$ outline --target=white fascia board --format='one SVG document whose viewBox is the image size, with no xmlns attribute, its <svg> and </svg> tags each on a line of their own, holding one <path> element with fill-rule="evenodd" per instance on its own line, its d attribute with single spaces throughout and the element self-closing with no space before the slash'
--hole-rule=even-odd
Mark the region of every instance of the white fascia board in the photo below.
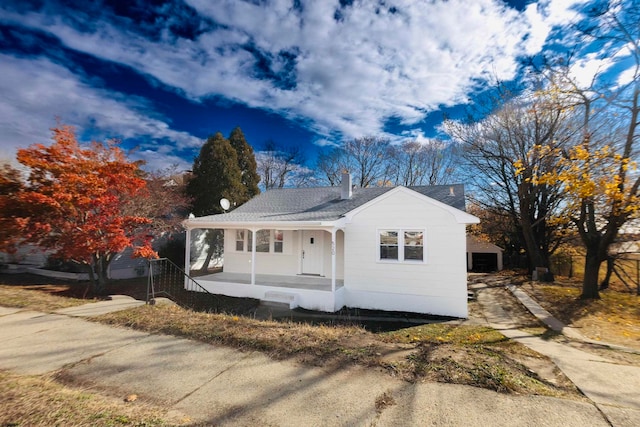
<svg viewBox="0 0 640 427">
<path fill-rule="evenodd" d="M 346 219 L 350 222 L 354 215 L 362 211 L 399 192 L 402 192 L 420 200 L 438 207 L 452 214 L 457 222 L 461 224 L 476 224 L 480 223 L 480 219 L 472 215 L 429 197 L 408 188 L 401 186 L 399 186 L 387 192 L 386 192 L 372 200 L 345 214 Z"/>
<path fill-rule="evenodd" d="M 322 230 L 328 230 L 341 227 L 342 220 L 334 221 L 280 221 L 258 222 L 242 222 L 220 221 L 198 221 L 196 218 L 183 221 L 183 226 L 187 229 L 200 229 L 205 228 L 228 229 L 267 229 L 290 230 L 306 229 L 307 230 L 315 229 Z"/>
</svg>

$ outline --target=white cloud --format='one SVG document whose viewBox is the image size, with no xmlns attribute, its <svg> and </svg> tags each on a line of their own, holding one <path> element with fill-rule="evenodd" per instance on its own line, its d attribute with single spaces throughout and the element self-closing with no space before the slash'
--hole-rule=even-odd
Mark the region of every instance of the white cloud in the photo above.
<svg viewBox="0 0 640 427">
<path fill-rule="evenodd" d="M 616 82 L 618 86 L 623 86 L 627 85 L 637 79 L 638 79 L 638 71 L 634 68 L 636 67 L 631 67 L 619 74 L 619 75 Z"/>
<path fill-rule="evenodd" d="M 341 132 L 347 137 L 379 133 L 386 118 L 395 117 L 408 126 L 421 121 L 427 113 L 441 107 L 464 103 L 481 80 L 510 80 L 518 70 L 518 56 L 539 51 L 552 25 L 568 16 L 568 8 L 557 6 L 569 2 L 551 1 L 536 14 L 530 6 L 523 15 L 496 0 L 419 2 L 396 0 L 392 10 L 375 2 L 355 1 L 352 6 L 341 9 L 337 0 L 304 2 L 301 10 L 294 9 L 289 1 L 279 0 L 261 4 L 231 0 L 212 2 L 205 0 L 189 0 L 190 4 L 202 15 L 224 24 L 200 35 L 196 40 L 165 38 L 153 42 L 132 31 L 124 30 L 106 22 L 94 26 L 94 32 L 83 32 L 71 27 L 62 18 L 43 14 L 8 15 L 11 20 L 52 33 L 68 47 L 105 59 L 128 65 L 195 99 L 220 96 L 256 107 L 272 110 L 289 117 L 307 119 L 314 129 L 325 136 Z M 256 74 L 256 58 L 240 46 L 250 42 L 271 60 L 272 71 L 276 73 L 285 70 L 288 62 L 278 55 L 285 51 L 297 54 L 292 72 L 294 88 L 287 89 Z M 341 20 L 333 19 L 337 10 L 341 13 Z"/>
<path fill-rule="evenodd" d="M 591 86 L 597 76 L 607 71 L 614 63 L 613 58 L 603 57 L 595 53 L 593 54 L 589 54 L 575 61 L 570 68 L 570 76 L 580 88 L 587 88 Z"/>
<path fill-rule="evenodd" d="M 0 158 L 14 159 L 16 149 L 25 147 L 34 143 L 48 144 L 51 140 L 50 128 L 56 125 L 56 115 L 63 123 L 77 126 L 79 135 L 85 129 L 108 138 L 144 138 L 152 143 L 160 139 L 166 144 L 170 142 L 172 147 L 197 147 L 201 145 L 201 140 L 185 132 L 172 130 L 166 122 L 149 116 L 140 111 L 151 109 L 143 100 L 126 98 L 121 94 L 91 87 L 63 66 L 42 58 L 37 59 L 21 58 L 0 54 L 0 73 L 3 77 L 0 81 L 0 136 L 2 147 Z M 162 167 L 160 158 L 153 158 L 157 163 L 149 167 Z M 169 159 L 168 165 L 177 159 Z"/>
<path fill-rule="evenodd" d="M 575 21 L 580 17 L 579 13 L 575 10 L 576 6 L 581 5 L 591 0 L 541 0 L 536 3 L 532 3 L 527 6 L 524 13 L 530 25 L 530 29 L 527 41 L 525 44 L 527 53 L 532 55 L 540 52 L 543 48 L 548 37 L 554 28 L 561 26 L 566 26 Z M 571 43 L 571 39 L 568 38 L 565 31 L 562 36 L 567 37 L 566 40 L 557 40 L 561 43 Z"/>
</svg>

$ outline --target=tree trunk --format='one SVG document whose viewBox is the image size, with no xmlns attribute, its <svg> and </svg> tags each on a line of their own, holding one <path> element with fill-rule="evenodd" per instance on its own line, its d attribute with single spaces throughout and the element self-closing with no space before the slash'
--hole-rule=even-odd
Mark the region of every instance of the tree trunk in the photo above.
<svg viewBox="0 0 640 427">
<path fill-rule="evenodd" d="M 86 297 L 90 290 L 93 293 L 97 286 L 97 279 L 95 273 L 94 267 L 94 263 L 83 263 L 86 267 L 89 277 L 89 284 L 85 290 L 84 295 L 83 293 L 83 298 L 87 298 Z"/>
<path fill-rule="evenodd" d="M 209 229 L 206 233 L 205 241 L 206 241 L 208 245 L 208 249 L 206 258 L 204 263 L 200 270 L 202 273 L 206 273 L 212 258 L 216 257 L 216 258 L 220 257 L 223 251 L 223 245 L 224 243 L 222 230 L 216 229 Z"/>
<path fill-rule="evenodd" d="M 89 271 L 92 287 L 92 294 L 95 296 L 103 296 L 106 292 L 106 286 L 108 282 L 108 277 L 107 272 L 110 261 L 110 257 L 103 255 L 101 256 L 93 256 L 93 265 L 89 265 Z"/>
<path fill-rule="evenodd" d="M 615 263 L 615 259 L 611 256 L 608 256 L 606 262 L 607 260 L 607 269 L 605 277 L 600 284 L 599 289 L 600 290 L 604 290 L 609 288 L 610 280 L 611 276 L 613 272 Z"/>
<path fill-rule="evenodd" d="M 208 272 L 208 268 L 212 258 L 215 251 L 215 248 L 210 245 L 208 249 L 206 258 L 200 270 L 203 274 Z"/>
<path fill-rule="evenodd" d="M 530 265 L 529 268 L 531 273 L 538 267 L 542 267 L 549 268 L 549 259 L 548 255 L 542 248 L 538 236 L 534 227 L 535 219 L 532 212 L 535 203 L 534 196 L 531 189 L 531 184 L 527 183 L 523 183 L 519 185 L 518 192 L 520 211 L 520 217 L 519 221 L 526 250 Z"/>
<path fill-rule="evenodd" d="M 597 248 L 591 248 L 587 247 L 587 253 L 585 259 L 585 264 L 582 293 L 579 299 L 600 299 L 599 293 L 598 278 L 600 266 L 602 261 L 598 254 Z"/>
</svg>

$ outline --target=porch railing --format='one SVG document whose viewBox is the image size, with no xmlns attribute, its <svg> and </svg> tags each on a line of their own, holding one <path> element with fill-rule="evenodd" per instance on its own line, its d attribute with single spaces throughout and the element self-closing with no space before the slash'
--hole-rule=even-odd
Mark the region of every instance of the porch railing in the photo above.
<svg viewBox="0 0 640 427">
<path fill-rule="evenodd" d="M 180 267 L 167 258 L 150 260 L 146 304 L 154 304 L 156 298 L 165 297 L 183 307 L 197 311 L 220 312 L 239 314 L 252 314 L 260 302 L 256 299 L 231 297 L 211 293 Z"/>
<path fill-rule="evenodd" d="M 161 297 L 168 298 L 183 307 L 198 310 L 216 310 L 220 304 L 220 297 L 209 292 L 204 288 L 181 268 L 167 258 L 156 259 L 150 260 L 146 302 L 149 304 L 155 304 L 156 298 Z"/>
</svg>

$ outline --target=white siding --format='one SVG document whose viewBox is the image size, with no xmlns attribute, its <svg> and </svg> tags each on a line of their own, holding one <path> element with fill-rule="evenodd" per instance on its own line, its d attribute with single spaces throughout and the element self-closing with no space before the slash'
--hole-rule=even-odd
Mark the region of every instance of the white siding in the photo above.
<svg viewBox="0 0 640 427">
<path fill-rule="evenodd" d="M 346 304 L 354 307 L 409 311 L 467 317 L 466 256 L 465 224 L 458 224 L 453 215 L 440 207 L 427 202 L 419 195 L 406 192 L 396 192 L 356 214 L 347 226 L 345 233 L 345 284 Z M 384 262 L 379 260 L 378 233 L 382 229 L 424 229 L 425 263 Z"/>
</svg>

